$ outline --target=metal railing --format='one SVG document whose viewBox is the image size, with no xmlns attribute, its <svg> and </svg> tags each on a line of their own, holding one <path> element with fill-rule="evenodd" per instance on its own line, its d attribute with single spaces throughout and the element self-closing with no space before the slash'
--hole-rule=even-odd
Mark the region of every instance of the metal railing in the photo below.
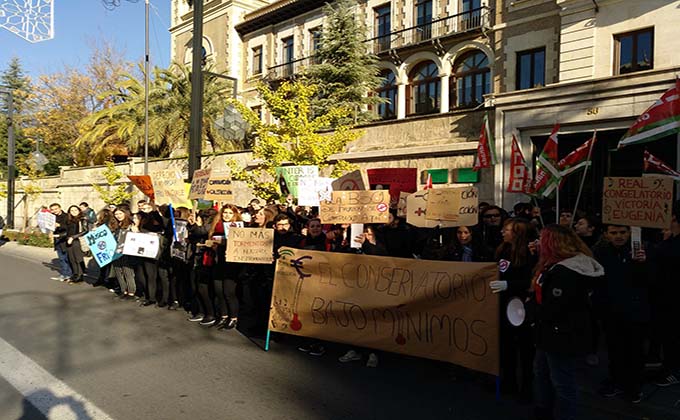
<svg viewBox="0 0 680 420">
<path fill-rule="evenodd" d="M 420 43 L 446 36 L 482 28 L 488 27 L 490 18 L 490 9 L 486 6 L 466 12 L 434 20 L 430 22 L 399 30 L 377 37 L 372 38 L 365 41 L 373 54 L 379 54 L 390 50 Z M 287 78 L 300 73 L 307 67 L 318 62 L 315 56 L 309 56 L 271 67 L 267 71 L 267 77 L 271 80 Z"/>
<path fill-rule="evenodd" d="M 372 53 L 377 54 L 394 49 L 416 44 L 445 36 L 482 28 L 488 26 L 490 14 L 488 7 L 481 7 L 476 9 L 438 19 L 422 24 L 396 31 L 366 40 L 371 46 Z"/>
</svg>

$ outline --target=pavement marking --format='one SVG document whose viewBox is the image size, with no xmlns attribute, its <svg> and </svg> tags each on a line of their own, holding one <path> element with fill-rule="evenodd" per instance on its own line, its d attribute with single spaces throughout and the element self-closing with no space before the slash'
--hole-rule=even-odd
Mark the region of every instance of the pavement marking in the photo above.
<svg viewBox="0 0 680 420">
<path fill-rule="evenodd" d="M 0 375 L 24 396 L 24 400 L 29 402 L 49 420 L 113 420 L 106 413 L 51 374 L 0 337 Z"/>
</svg>

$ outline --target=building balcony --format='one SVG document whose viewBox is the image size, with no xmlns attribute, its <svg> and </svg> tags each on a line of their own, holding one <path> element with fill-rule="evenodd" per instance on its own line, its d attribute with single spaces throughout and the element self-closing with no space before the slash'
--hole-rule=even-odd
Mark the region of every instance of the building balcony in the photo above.
<svg viewBox="0 0 680 420">
<path fill-rule="evenodd" d="M 481 7 L 470 11 L 437 19 L 430 22 L 399 30 L 370 39 L 366 41 L 370 46 L 372 53 L 378 54 L 405 47 L 432 41 L 445 37 L 490 27 L 490 9 L 487 7 Z"/>
<path fill-rule="evenodd" d="M 267 79 L 272 80 L 276 80 L 289 78 L 297 74 L 299 74 L 307 67 L 315 63 L 315 56 L 308 56 L 278 65 L 269 68 L 267 72 Z"/>
</svg>

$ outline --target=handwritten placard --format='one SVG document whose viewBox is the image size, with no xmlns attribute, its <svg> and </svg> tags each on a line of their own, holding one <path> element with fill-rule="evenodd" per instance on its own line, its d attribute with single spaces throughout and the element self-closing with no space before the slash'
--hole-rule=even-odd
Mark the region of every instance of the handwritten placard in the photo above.
<svg viewBox="0 0 680 420">
<path fill-rule="evenodd" d="M 191 201 L 187 198 L 187 194 L 185 184 L 181 172 L 169 170 L 153 172 L 151 175 L 154 188 L 155 200 L 156 204 L 164 204 L 171 203 L 175 207 L 182 207 L 192 208 Z"/>
<path fill-rule="evenodd" d="M 499 295 L 491 293 L 488 283 L 499 276 L 496 263 L 470 263 L 435 261 L 321 252 L 286 248 L 281 248 L 276 267 L 269 327 L 273 331 L 331 341 L 449 362 L 494 375 L 499 375 Z"/>
<path fill-rule="evenodd" d="M 231 227 L 229 230 L 229 237 L 227 243 L 226 256 L 226 260 L 230 262 L 250 263 L 259 264 L 271 264 L 273 261 L 273 243 L 274 233 L 273 229 L 247 228 Z"/>
<path fill-rule="evenodd" d="M 328 201 L 332 200 L 332 182 L 336 179 L 323 177 L 312 178 L 306 177 L 298 178 L 298 205 L 303 206 L 319 206 L 320 201 Z"/>
<path fill-rule="evenodd" d="M 426 219 L 431 220 L 452 222 L 457 226 L 468 226 L 475 225 L 478 221 L 478 191 L 476 187 L 464 187 L 458 188 L 432 189 L 428 190 Z"/>
<path fill-rule="evenodd" d="M 100 268 L 112 262 L 116 257 L 117 241 L 107 225 L 102 225 L 94 230 L 86 234 L 84 238 L 91 252 L 93 258 L 97 263 Z"/>
<path fill-rule="evenodd" d="M 218 173 L 212 172 L 209 178 L 203 199 L 208 200 L 220 201 L 221 202 L 231 201 L 233 196 L 231 176 L 227 173 Z"/>
<path fill-rule="evenodd" d="M 37 213 L 37 224 L 40 229 L 45 230 L 54 231 L 56 228 L 56 216 L 50 212 L 44 212 L 42 211 Z"/>
<path fill-rule="evenodd" d="M 423 190 L 410 194 L 406 198 L 406 206 L 405 210 L 407 223 L 417 227 L 429 228 L 433 228 L 438 226 L 444 228 L 457 226 L 457 224 L 453 222 L 436 220 L 430 220 L 426 219 L 427 211 L 428 195 L 431 190 Z"/>
<path fill-rule="evenodd" d="M 298 166 L 276 167 L 275 172 L 281 188 L 281 193 L 285 195 L 286 193 L 286 187 L 288 191 L 294 198 L 298 198 L 298 180 L 301 178 L 318 178 L 318 166 L 306 165 L 308 166 Z M 283 180 L 280 180 L 282 176 Z"/>
<path fill-rule="evenodd" d="M 346 191 L 365 190 L 367 189 L 362 174 L 360 170 L 356 170 L 346 174 L 332 182 L 332 187 L 333 191 Z"/>
<path fill-rule="evenodd" d="M 385 190 L 376 190 L 374 191 L 332 191 L 332 201 L 321 202 L 319 215 L 322 223 L 329 224 L 374 223 L 388 223 L 389 203 L 390 199 L 389 192 Z"/>
<path fill-rule="evenodd" d="M 670 228 L 672 215 L 673 180 L 668 178 L 646 176 L 644 177 L 604 177 L 602 223 L 665 229 Z"/>
<path fill-rule="evenodd" d="M 193 176 L 191 186 L 189 192 L 189 199 L 203 199 L 206 192 L 208 186 L 208 182 L 211 174 L 211 168 L 207 168 L 205 169 L 201 169 L 195 170 Z"/>
<path fill-rule="evenodd" d="M 133 184 L 146 196 L 153 200 L 155 199 L 154 189 L 152 181 L 150 175 L 128 175 L 128 177 Z"/>
</svg>

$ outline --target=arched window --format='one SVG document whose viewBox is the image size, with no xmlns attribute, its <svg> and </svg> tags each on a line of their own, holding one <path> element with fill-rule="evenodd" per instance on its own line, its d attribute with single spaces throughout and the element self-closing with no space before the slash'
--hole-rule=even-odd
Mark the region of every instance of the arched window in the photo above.
<svg viewBox="0 0 680 420">
<path fill-rule="evenodd" d="M 390 70 L 385 70 L 380 73 L 380 75 L 383 79 L 381 86 L 376 91 L 377 96 L 386 100 L 386 102 L 377 104 L 375 108 L 378 115 L 381 119 L 387 119 L 396 118 L 397 94 L 398 91 L 395 74 Z"/>
<path fill-rule="evenodd" d="M 458 107 L 469 107 L 478 105 L 483 102 L 483 95 L 490 93 L 490 74 L 489 61 L 486 55 L 480 51 L 473 51 L 464 55 L 455 63 L 454 70 L 454 76 L 450 90 L 450 94 L 452 101 Z"/>
<path fill-rule="evenodd" d="M 424 114 L 438 112 L 440 105 L 440 85 L 439 72 L 435 63 L 431 61 L 425 61 L 416 65 L 409 75 L 411 90 L 408 109 L 410 114 Z"/>
</svg>

